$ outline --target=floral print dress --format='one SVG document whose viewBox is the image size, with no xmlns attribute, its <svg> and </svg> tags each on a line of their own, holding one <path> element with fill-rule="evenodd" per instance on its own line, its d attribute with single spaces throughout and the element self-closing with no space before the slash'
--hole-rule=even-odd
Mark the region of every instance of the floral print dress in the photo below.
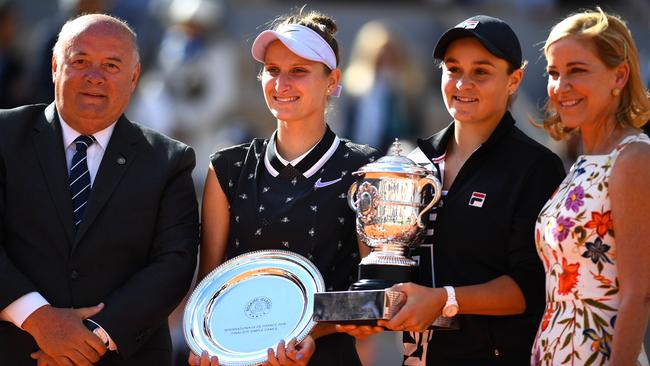
<svg viewBox="0 0 650 366">
<path fill-rule="evenodd" d="M 614 151 L 606 155 L 586 155 L 580 156 L 559 188 L 543 208 L 537 220 L 535 231 L 537 249 L 546 270 L 546 309 L 533 346 L 531 365 L 607 365 L 610 357 L 613 333 L 619 301 L 619 286 L 616 264 L 616 246 L 608 187 L 609 177 L 616 159 L 623 148 L 632 141 L 650 143 L 648 136 L 641 134 L 625 138 Z M 647 365 L 647 358 L 642 350 L 639 357 L 640 365 Z"/>
</svg>

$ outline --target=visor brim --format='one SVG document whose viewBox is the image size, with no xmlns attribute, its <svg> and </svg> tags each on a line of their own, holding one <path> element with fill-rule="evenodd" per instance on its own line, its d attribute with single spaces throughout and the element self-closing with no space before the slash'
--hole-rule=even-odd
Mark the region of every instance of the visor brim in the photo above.
<svg viewBox="0 0 650 366">
<path fill-rule="evenodd" d="M 259 62 L 264 63 L 265 59 L 266 50 L 271 43 L 277 40 L 284 44 L 291 52 L 303 58 L 313 61 L 322 62 L 320 56 L 311 49 L 307 47 L 297 40 L 285 36 L 273 30 L 266 30 L 259 34 L 253 43 L 252 48 L 252 57 Z"/>
</svg>

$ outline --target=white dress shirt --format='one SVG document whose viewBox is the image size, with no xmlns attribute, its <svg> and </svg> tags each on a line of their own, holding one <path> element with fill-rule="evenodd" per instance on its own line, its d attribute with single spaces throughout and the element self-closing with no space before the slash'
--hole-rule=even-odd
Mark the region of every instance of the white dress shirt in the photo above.
<svg viewBox="0 0 650 366">
<path fill-rule="evenodd" d="M 116 121 L 113 124 L 102 130 L 91 135 L 97 140 L 88 147 L 86 152 L 87 156 L 87 162 L 90 176 L 91 184 L 93 184 L 100 164 L 109 141 L 112 135 Z M 63 143 L 65 148 L 66 160 L 69 175 L 72 159 L 76 151 L 76 147 L 74 140 L 81 135 L 71 127 L 59 116 L 61 123 L 63 139 Z"/>
<path fill-rule="evenodd" d="M 39 292 L 31 292 L 19 298 L 0 311 L 0 319 L 11 322 L 21 329 L 24 322 L 32 313 L 41 307 L 50 304 Z M 93 134 L 96 141 L 88 147 L 86 152 L 91 184 L 93 184 L 105 151 L 113 132 L 116 121 L 106 128 Z M 70 169 L 73 156 L 76 151 L 76 147 L 74 140 L 81 134 L 68 125 L 59 114 L 59 119 L 61 123 L 63 142 L 65 149 L 66 162 L 68 169 L 68 175 Z M 112 340 L 109 341 L 112 345 Z M 115 348 L 113 343 L 113 350 Z"/>
</svg>

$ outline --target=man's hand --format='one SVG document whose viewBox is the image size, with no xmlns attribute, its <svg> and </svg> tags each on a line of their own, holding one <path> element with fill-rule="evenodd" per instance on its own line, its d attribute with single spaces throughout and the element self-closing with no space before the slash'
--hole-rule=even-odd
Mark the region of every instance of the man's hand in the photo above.
<svg viewBox="0 0 650 366">
<path fill-rule="evenodd" d="M 62 366 L 56 362 L 52 357 L 46 354 L 41 350 L 38 350 L 38 351 L 31 354 L 30 355 L 31 358 L 37 361 L 37 366 Z"/>
<path fill-rule="evenodd" d="M 94 316 L 102 310 L 104 305 L 100 304 L 92 307 L 73 309 L 56 308 L 49 305 L 43 306 L 32 313 L 24 322 L 22 328 L 31 334 L 40 348 L 50 359 L 63 366 L 75 365 L 80 366 L 89 366 L 99 361 L 100 357 L 106 352 L 106 347 L 100 339 L 83 325 L 82 320 Z"/>
</svg>

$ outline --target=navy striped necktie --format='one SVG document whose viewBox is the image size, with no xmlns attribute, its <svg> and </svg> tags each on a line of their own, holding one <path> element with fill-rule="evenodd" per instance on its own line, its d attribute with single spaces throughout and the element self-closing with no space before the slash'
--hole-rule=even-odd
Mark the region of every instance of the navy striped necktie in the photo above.
<svg viewBox="0 0 650 366">
<path fill-rule="evenodd" d="M 76 147 L 76 151 L 72 159 L 69 178 L 73 212 L 73 219 L 75 230 L 77 229 L 82 220 L 84 211 L 90 194 L 91 186 L 91 181 L 87 161 L 87 149 L 95 140 L 93 136 L 89 135 L 81 135 L 74 140 Z"/>
</svg>

